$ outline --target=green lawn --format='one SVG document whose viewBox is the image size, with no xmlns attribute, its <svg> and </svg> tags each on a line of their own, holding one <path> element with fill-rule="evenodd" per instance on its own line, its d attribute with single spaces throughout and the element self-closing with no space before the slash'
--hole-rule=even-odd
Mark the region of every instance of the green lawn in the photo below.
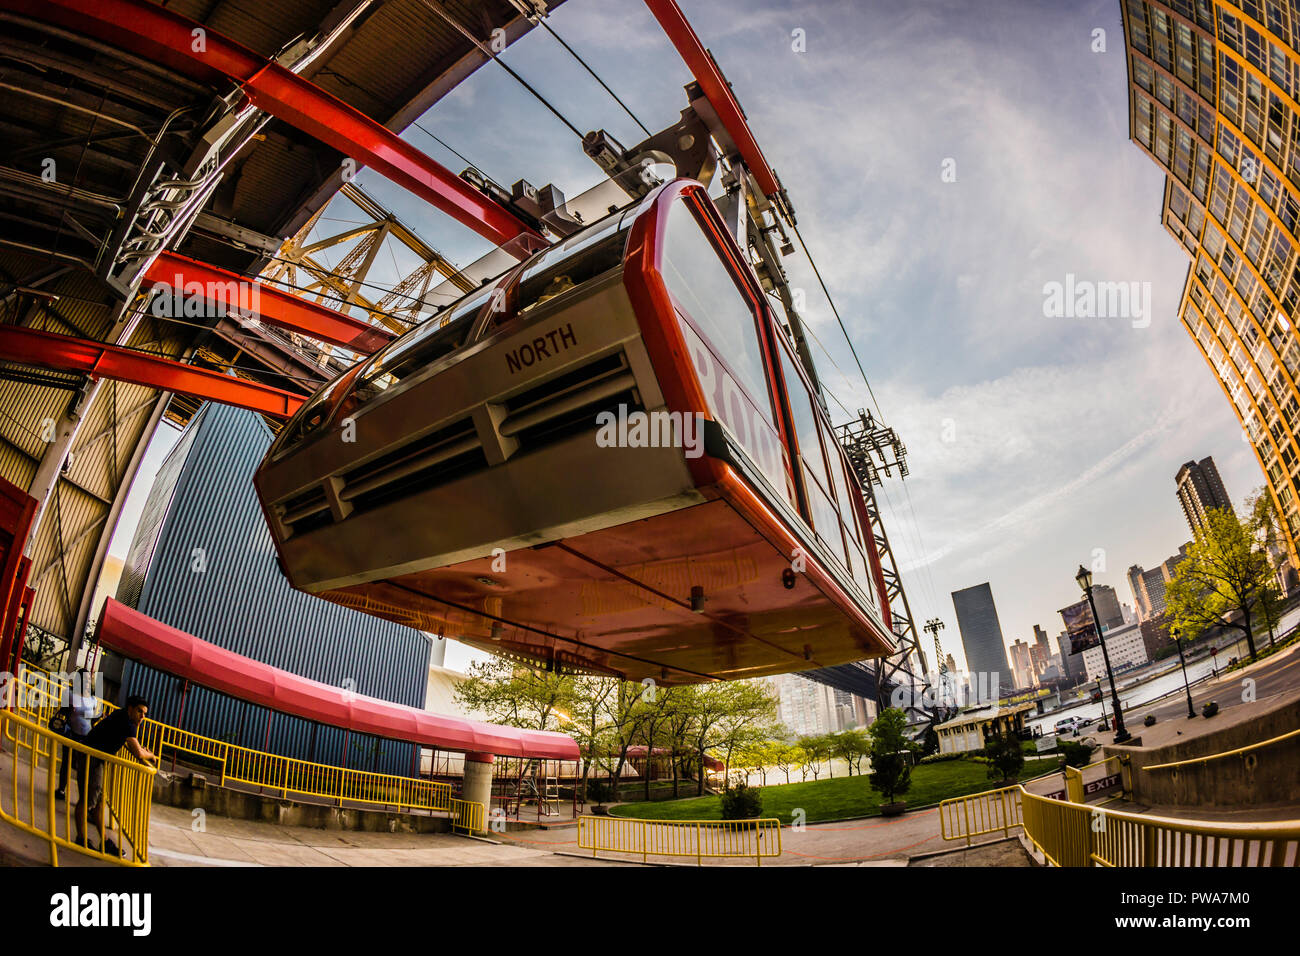
<svg viewBox="0 0 1300 956">
<path fill-rule="evenodd" d="M 806 813 L 806 823 L 878 815 L 881 795 L 870 788 L 867 777 L 858 775 L 798 783 L 771 785 L 761 788 L 764 817 L 776 817 L 790 824 L 792 810 L 802 808 Z M 911 788 L 903 797 L 910 807 L 921 807 L 952 797 L 997 788 L 1001 782 L 989 779 L 986 764 L 967 759 L 918 765 L 913 771 Z M 720 797 L 706 796 L 667 801 L 630 803 L 611 808 L 611 815 L 647 819 L 688 820 L 721 820 Z M 1059 758 L 1052 757 L 1028 762 L 1020 777 L 1022 781 L 1054 769 L 1060 764 Z"/>
</svg>

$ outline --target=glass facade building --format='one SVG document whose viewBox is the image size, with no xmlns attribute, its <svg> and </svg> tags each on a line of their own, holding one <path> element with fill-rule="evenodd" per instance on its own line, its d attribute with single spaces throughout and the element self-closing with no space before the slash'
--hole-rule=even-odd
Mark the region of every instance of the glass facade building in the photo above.
<svg viewBox="0 0 1300 956">
<path fill-rule="evenodd" d="M 1180 305 L 1180 318 L 1233 405 L 1262 468 L 1294 565 L 1300 532 L 1300 341 L 1294 328 L 1300 292 L 1297 228 L 1300 198 L 1300 3 L 1209 0 L 1121 0 L 1129 82 L 1131 139 L 1167 173 L 1161 219 L 1167 231 L 1182 244 L 1191 260 Z"/>
</svg>

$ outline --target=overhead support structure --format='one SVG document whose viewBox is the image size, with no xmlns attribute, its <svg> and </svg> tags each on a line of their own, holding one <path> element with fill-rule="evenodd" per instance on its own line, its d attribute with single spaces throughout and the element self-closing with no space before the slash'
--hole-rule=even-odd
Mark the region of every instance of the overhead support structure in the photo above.
<svg viewBox="0 0 1300 956">
<path fill-rule="evenodd" d="M 898 643 L 896 653 L 876 661 L 878 704 L 882 709 L 893 704 L 886 696 L 889 688 L 907 687 L 903 702 L 910 722 L 930 722 L 936 716 L 920 705 L 929 686 L 926 680 L 927 664 L 920 637 L 881 516 L 874 488 L 881 483 L 882 474 L 888 476 L 897 468 L 900 478 L 907 475 L 906 449 L 894 430 L 878 423 L 869 412 L 859 408 L 857 420 L 843 424 L 836 429 L 838 439 L 844 448 L 861 486 L 880 562 L 895 635 Z"/>
<path fill-rule="evenodd" d="M 336 149 L 360 167 L 367 166 L 456 219 L 496 245 L 504 245 L 519 258 L 550 243 L 512 213 L 387 128 L 301 76 L 200 23 L 145 0 L 0 0 L 0 7 L 43 23 L 51 23 L 84 33 L 135 54 L 163 64 L 187 77 L 216 86 L 232 80 L 252 105 Z"/>
<path fill-rule="evenodd" d="M 43 331 L 11 326 L 0 326 L 0 359 L 35 367 L 83 373 L 94 378 L 107 378 L 185 394 L 242 408 L 275 418 L 288 419 L 299 408 L 305 397 L 266 385 L 202 369 L 135 350 Z"/>
<path fill-rule="evenodd" d="M 257 306 L 251 318 L 362 354 L 373 353 L 394 338 L 391 332 L 255 279 L 238 275 L 172 252 L 165 252 L 158 255 L 145 273 L 143 285 L 170 286 L 176 294 L 188 294 L 185 289 L 195 283 L 202 287 L 209 302 L 224 307 L 228 315 L 238 317 L 249 310 L 250 301 Z"/>
<path fill-rule="evenodd" d="M 742 158 L 763 196 L 779 205 L 782 215 L 793 223 L 793 212 L 776 175 L 767 162 L 726 79 L 674 0 L 646 0 L 646 4 L 688 67 L 708 101 L 725 135 L 714 129 L 714 135 L 725 149 L 730 148 Z"/>
</svg>

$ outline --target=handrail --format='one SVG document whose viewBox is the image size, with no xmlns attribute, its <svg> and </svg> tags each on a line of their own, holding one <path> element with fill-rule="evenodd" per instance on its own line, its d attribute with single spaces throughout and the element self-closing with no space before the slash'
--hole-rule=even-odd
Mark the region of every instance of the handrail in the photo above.
<svg viewBox="0 0 1300 956">
<path fill-rule="evenodd" d="M 603 816 L 579 816 L 577 847 L 592 850 L 593 858 L 601 851 L 642 855 L 642 862 L 648 862 L 648 855 L 695 858 L 700 866 L 704 857 L 731 859 L 752 858 L 759 867 L 763 857 L 779 857 L 782 852 L 781 822 L 774 818 L 721 821 L 672 821 Z"/>
<path fill-rule="evenodd" d="M 14 711 L 0 709 L 0 718 L 5 734 L 17 744 L 10 753 L 0 754 L 0 819 L 48 843 L 51 866 L 58 866 L 59 846 L 90 857 L 128 866 L 148 866 L 148 839 L 154 769 L 133 760 L 101 752 L 61 736 Z M 79 844 L 74 839 L 74 820 L 71 802 L 65 801 L 61 815 L 55 804 L 59 761 L 48 758 L 59 747 L 104 763 L 105 842 L 115 834 L 119 849 L 132 855 L 124 857 L 106 853 L 103 842 L 97 849 Z M 44 774 L 45 794 L 37 794 L 37 779 Z M 89 822 L 83 815 L 82 830 L 89 844 Z M 26 787 L 19 787 L 20 768 L 26 768 Z M 6 768 L 12 773 L 8 787 L 2 783 Z M 89 812 L 83 800 L 76 809 L 82 814 Z M 4 798 L 8 794 L 11 804 L 6 808 Z M 25 760 L 19 755 L 24 749 L 29 756 Z M 48 744 L 48 748 L 39 747 L 38 740 Z"/>
<path fill-rule="evenodd" d="M 1203 763 L 1245 753 L 1272 745 L 1287 739 L 1300 735 L 1300 728 L 1287 733 L 1259 742 L 1224 752 L 1177 761 L 1145 766 L 1140 769 L 1147 771 L 1159 770 L 1199 763 Z"/>
<path fill-rule="evenodd" d="M 480 831 L 487 811 L 457 810 L 456 803 L 468 804 L 455 799 L 451 783 L 347 768 L 277 755 L 222 741 L 146 718 L 137 732 L 141 744 L 160 756 L 163 748 L 186 752 L 215 762 L 220 770 L 220 786 L 228 781 L 278 792 L 282 798 L 292 794 L 327 798 L 341 808 L 345 802 L 396 807 L 399 812 L 415 809 L 449 813 L 455 821 L 475 819 Z M 19 680 L 19 710 L 40 726 L 46 726 L 68 686 L 43 668 L 24 663 L 38 679 L 34 681 Z M 117 708 L 110 702 L 97 698 L 106 714 Z"/>
<path fill-rule="evenodd" d="M 1026 836 L 1053 866 L 1300 866 L 1300 820 L 1259 823 L 1218 823 L 1153 816 L 1067 802 L 1033 794 L 1018 786 L 946 800 L 940 804 L 941 832 L 945 840 L 967 839 L 1000 829 L 1008 836 L 1010 829 L 1020 825 Z M 989 803 L 995 794 L 1004 806 L 1016 805 L 1020 819 L 1005 818 L 993 827 L 980 817 L 980 802 Z M 976 827 L 970 826 L 971 805 L 976 805 Z M 965 822 L 965 829 L 948 828 Z"/>
</svg>

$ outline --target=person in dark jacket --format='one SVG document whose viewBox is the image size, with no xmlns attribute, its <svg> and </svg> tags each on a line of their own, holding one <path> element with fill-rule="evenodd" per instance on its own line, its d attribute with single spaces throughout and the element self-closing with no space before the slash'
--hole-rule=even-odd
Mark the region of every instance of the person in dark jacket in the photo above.
<svg viewBox="0 0 1300 956">
<path fill-rule="evenodd" d="M 137 728 L 148 713 L 147 699 L 140 696 L 130 696 L 125 707 L 101 719 L 92 727 L 84 742 L 86 746 L 107 756 L 114 756 L 123 745 L 141 762 L 157 767 L 159 759 L 136 740 Z M 92 819 L 99 834 L 101 850 L 117 857 L 121 852 L 111 839 L 104 837 L 104 783 L 105 761 L 94 756 L 82 754 L 76 766 L 79 794 L 75 817 L 78 845 L 89 847 L 85 831 L 87 819 Z"/>
</svg>

